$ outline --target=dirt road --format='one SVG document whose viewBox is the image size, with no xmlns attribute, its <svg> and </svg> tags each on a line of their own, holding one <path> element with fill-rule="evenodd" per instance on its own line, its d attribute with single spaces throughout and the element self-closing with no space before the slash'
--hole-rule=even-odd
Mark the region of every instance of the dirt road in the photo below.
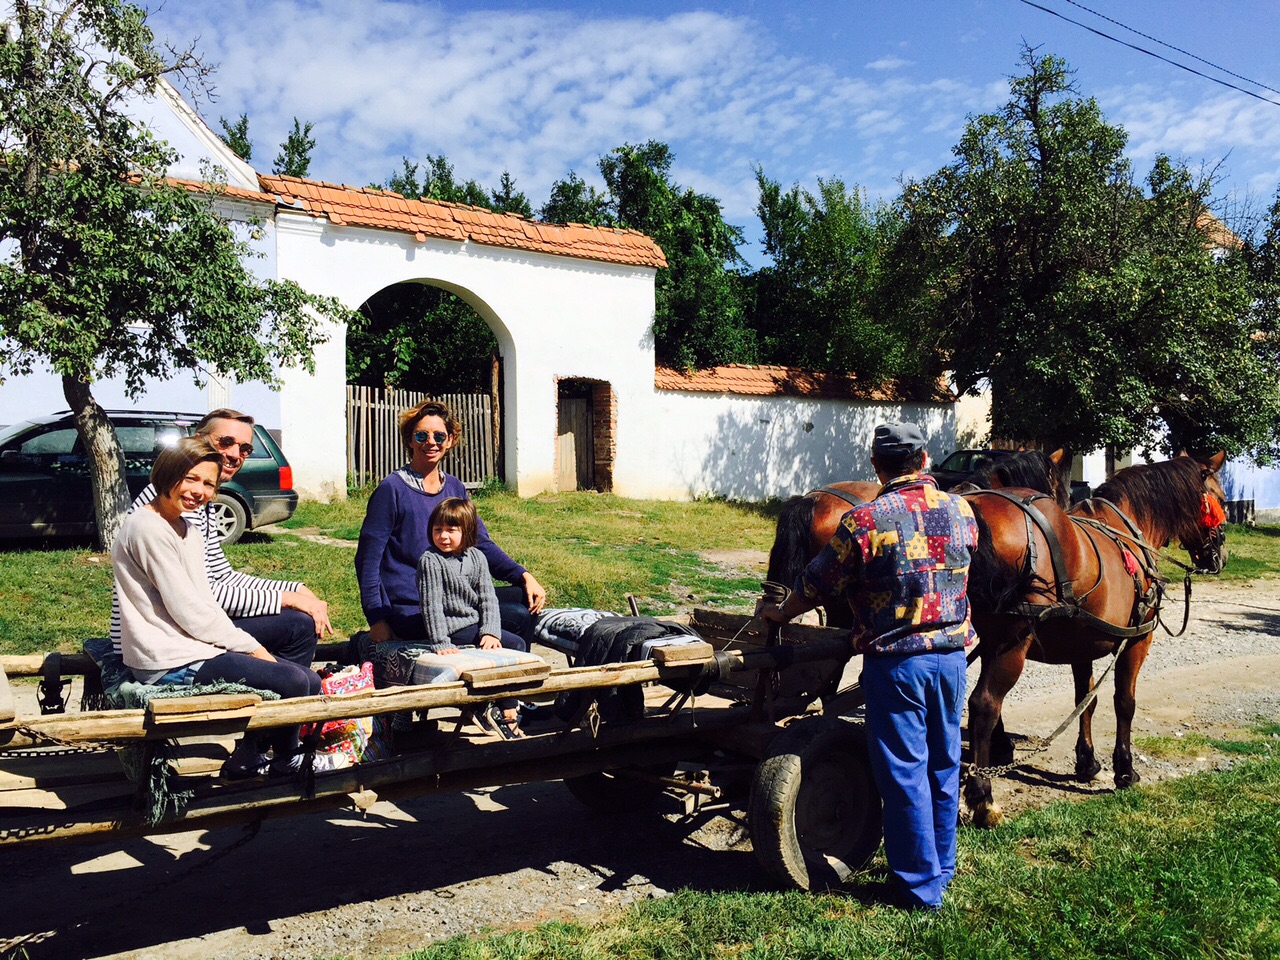
<svg viewBox="0 0 1280 960">
<path fill-rule="evenodd" d="M 46 935 L 24 946 L 31 957 L 223 958 L 231 960 L 393 955 L 454 934 L 523 926 L 554 918 L 590 919 L 681 886 L 710 890 L 766 887 L 736 813 L 686 822 L 674 817 L 633 822 L 589 813 L 558 782 L 377 805 L 368 813 L 270 821 L 253 840 L 210 862 L 243 836 L 239 829 L 188 833 L 165 838 L 3 855 L 0 860 L 8 900 L 0 924 L 0 941 L 29 932 Z M 1138 683 L 1137 767 L 1146 783 L 1229 762 L 1209 749 L 1169 760 L 1143 754 L 1141 737 L 1228 733 L 1258 719 L 1280 717 L 1280 580 L 1241 586 L 1199 581 L 1188 635 L 1158 640 Z M 997 798 L 1009 813 L 1053 800 L 1109 791 L 1113 718 L 1108 690 L 1095 719 L 1095 738 L 1105 771 L 1095 783 L 1081 786 L 1070 779 L 1073 733 L 1066 734 L 1025 768 L 996 785 Z M 1006 722 L 1015 735 L 1047 735 L 1072 706 L 1069 670 L 1032 664 L 1007 704 Z"/>
</svg>

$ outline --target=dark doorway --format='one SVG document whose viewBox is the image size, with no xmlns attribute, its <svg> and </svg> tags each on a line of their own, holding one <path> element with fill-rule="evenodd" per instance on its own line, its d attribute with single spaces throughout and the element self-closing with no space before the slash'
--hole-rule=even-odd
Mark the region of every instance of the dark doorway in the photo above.
<svg viewBox="0 0 1280 960">
<path fill-rule="evenodd" d="M 607 382 L 581 379 L 560 379 L 557 386 L 557 437 L 556 460 L 557 489 L 563 491 L 591 489 L 606 492 L 611 490 L 614 452 L 614 424 L 616 417 L 616 403 L 611 386 Z"/>
</svg>

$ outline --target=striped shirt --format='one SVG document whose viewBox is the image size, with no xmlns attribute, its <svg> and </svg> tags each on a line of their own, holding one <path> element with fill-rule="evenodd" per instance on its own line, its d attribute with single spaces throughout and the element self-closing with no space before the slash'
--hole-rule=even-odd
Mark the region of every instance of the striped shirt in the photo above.
<svg viewBox="0 0 1280 960">
<path fill-rule="evenodd" d="M 300 591 L 302 584 L 297 582 L 270 580 L 234 571 L 226 557 L 213 518 L 212 503 L 186 516 L 192 528 L 203 539 L 205 571 L 214 597 L 230 618 L 272 615 L 281 613 L 283 593 Z M 115 653 L 122 654 L 119 600 L 113 587 L 110 635 Z M 149 483 L 138 495 L 129 509 L 130 514 L 154 500 L 157 490 Z"/>
</svg>

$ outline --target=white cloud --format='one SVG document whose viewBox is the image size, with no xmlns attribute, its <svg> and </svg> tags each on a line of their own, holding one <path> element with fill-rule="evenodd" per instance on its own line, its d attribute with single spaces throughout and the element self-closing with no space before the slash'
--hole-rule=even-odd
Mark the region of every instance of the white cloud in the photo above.
<svg viewBox="0 0 1280 960">
<path fill-rule="evenodd" d="M 912 65 L 912 61 L 892 56 L 885 56 L 865 64 L 866 69 L 881 71 L 890 71 L 900 69 L 904 67 Z"/>
<path fill-rule="evenodd" d="M 209 60 L 218 62 L 219 103 L 200 106 L 208 121 L 248 113 L 257 167 L 268 169 L 295 116 L 315 123 L 314 177 L 353 183 L 379 182 L 399 168 L 402 154 L 416 163 L 429 154 L 446 154 L 459 174 L 490 186 L 508 169 L 536 207 L 552 183 L 572 169 L 595 181 L 595 158 L 620 144 L 653 138 L 670 142 L 680 166 L 675 178 L 721 198 L 730 221 L 744 223 L 752 218 L 755 199 L 751 169 L 757 161 L 781 180 L 808 179 L 813 172 L 889 189 L 922 130 L 938 137 L 960 130 L 966 112 L 989 107 L 990 89 L 953 79 L 912 79 L 897 56 L 874 61 L 867 76 L 842 75 L 825 64 L 778 51 L 759 22 L 704 11 L 659 17 L 582 16 L 561 12 L 460 12 L 397 0 L 227 0 L 217 3 L 171 0 L 153 15 L 158 32 L 180 42 L 197 35 Z M 936 156 L 946 150 L 940 141 L 915 155 Z"/>
</svg>

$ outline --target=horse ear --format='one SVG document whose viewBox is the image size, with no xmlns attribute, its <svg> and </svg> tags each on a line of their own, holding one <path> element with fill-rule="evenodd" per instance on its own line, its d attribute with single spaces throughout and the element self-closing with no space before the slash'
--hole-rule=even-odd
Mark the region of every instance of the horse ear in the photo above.
<svg viewBox="0 0 1280 960">
<path fill-rule="evenodd" d="M 1215 473 L 1219 471 L 1225 462 L 1226 455 L 1224 450 L 1221 450 L 1206 460 L 1206 465 Z"/>
<path fill-rule="evenodd" d="M 1056 465 L 1061 465 L 1061 464 L 1066 456 L 1066 452 L 1065 448 L 1059 448 L 1049 455 L 1049 460 Z"/>
</svg>

